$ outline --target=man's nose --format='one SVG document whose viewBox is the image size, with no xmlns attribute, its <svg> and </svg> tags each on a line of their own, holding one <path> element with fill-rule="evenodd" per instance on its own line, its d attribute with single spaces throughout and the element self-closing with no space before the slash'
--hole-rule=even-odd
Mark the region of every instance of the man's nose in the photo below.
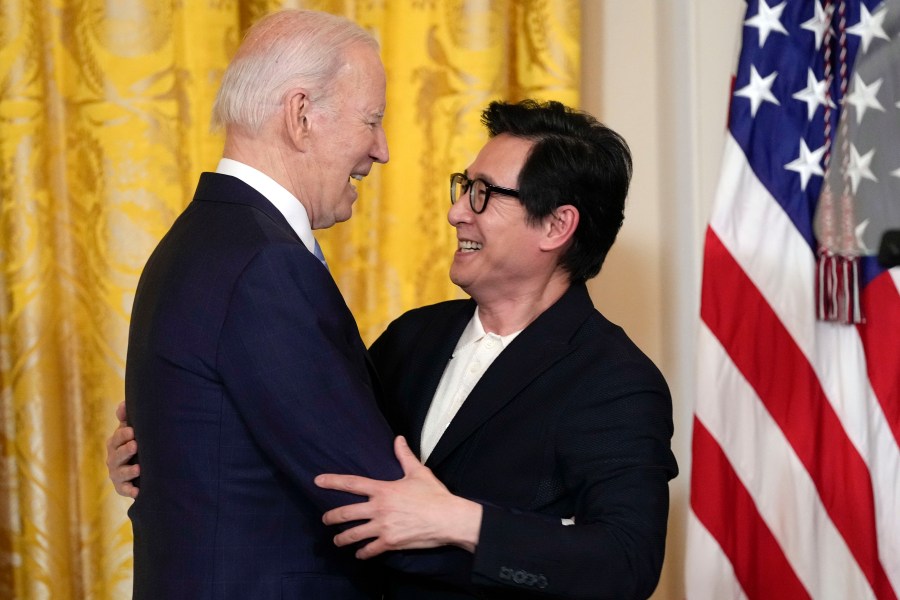
<svg viewBox="0 0 900 600">
<path fill-rule="evenodd" d="M 381 163 L 387 163 L 389 160 L 389 150 L 385 132 L 383 128 L 379 127 L 375 142 L 370 153 L 371 158 L 376 162 Z"/>
<path fill-rule="evenodd" d="M 470 190 L 456 199 L 458 200 L 450 206 L 448 213 L 448 220 L 451 225 L 456 226 L 461 223 L 470 220 L 472 215 L 474 214 L 471 209 L 469 196 Z"/>
</svg>

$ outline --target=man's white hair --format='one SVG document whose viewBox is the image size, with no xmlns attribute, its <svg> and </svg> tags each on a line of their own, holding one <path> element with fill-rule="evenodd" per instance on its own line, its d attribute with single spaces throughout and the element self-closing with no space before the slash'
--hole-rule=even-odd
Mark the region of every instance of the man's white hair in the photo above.
<svg viewBox="0 0 900 600">
<path fill-rule="evenodd" d="M 259 132 L 264 122 L 279 110 L 285 94 L 295 87 L 305 88 L 313 101 L 320 101 L 327 98 L 334 78 L 344 62 L 345 51 L 356 44 L 363 43 L 378 51 L 378 43 L 370 34 L 348 19 L 322 12 L 305 10 L 283 10 L 269 15 L 261 19 L 249 29 L 236 55 L 225 72 L 213 106 L 212 125 L 214 131 L 233 124 L 255 134 Z"/>
</svg>

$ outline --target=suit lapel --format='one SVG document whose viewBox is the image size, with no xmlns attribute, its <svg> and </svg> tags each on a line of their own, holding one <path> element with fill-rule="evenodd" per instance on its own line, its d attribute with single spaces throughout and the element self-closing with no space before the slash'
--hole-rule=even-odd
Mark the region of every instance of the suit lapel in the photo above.
<svg viewBox="0 0 900 600">
<path fill-rule="evenodd" d="M 460 309 L 448 318 L 435 321 L 428 329 L 429 335 L 421 337 L 410 354 L 415 366 L 410 366 L 417 374 L 414 393 L 410 395 L 414 400 L 409 409 L 408 415 L 410 430 L 408 443 L 417 456 L 421 455 L 421 433 L 428 410 L 447 364 L 451 358 L 459 338 L 474 313 L 476 305 L 473 300 L 460 304 Z"/>
<path fill-rule="evenodd" d="M 527 386 L 551 366 L 575 349 L 571 339 L 588 316 L 593 313 L 594 309 L 584 284 L 573 284 L 560 299 L 519 334 L 491 365 L 469 395 L 432 452 L 426 464 L 434 468 L 485 422 L 510 402 Z M 432 398 L 437 385 L 436 381 L 427 398 Z M 454 346 L 461 333 L 462 329 L 453 339 Z"/>
</svg>

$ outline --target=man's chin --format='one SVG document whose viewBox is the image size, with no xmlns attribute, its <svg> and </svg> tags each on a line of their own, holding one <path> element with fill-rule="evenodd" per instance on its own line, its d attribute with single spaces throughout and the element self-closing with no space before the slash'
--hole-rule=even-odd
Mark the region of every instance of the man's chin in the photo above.
<svg viewBox="0 0 900 600">
<path fill-rule="evenodd" d="M 352 217 L 353 210 L 353 206 L 357 198 L 356 190 L 351 187 L 352 194 L 345 198 L 344 201 L 335 207 L 335 215 L 334 213 L 335 222 L 344 222 L 348 220 Z"/>
<path fill-rule="evenodd" d="M 352 216 L 352 208 L 348 207 L 346 212 L 337 213 L 334 218 L 335 223 L 340 223 L 348 221 Z"/>
<path fill-rule="evenodd" d="M 468 283 L 465 279 L 461 278 L 455 270 L 453 265 L 451 265 L 449 276 L 451 282 L 465 291 L 468 285 Z"/>
</svg>

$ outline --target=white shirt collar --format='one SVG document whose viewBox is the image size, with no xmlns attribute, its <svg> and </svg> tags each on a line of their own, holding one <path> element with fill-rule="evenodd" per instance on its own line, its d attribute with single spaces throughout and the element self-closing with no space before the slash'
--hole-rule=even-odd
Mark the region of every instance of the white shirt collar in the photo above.
<svg viewBox="0 0 900 600">
<path fill-rule="evenodd" d="M 315 240 L 305 207 L 295 196 L 269 176 L 250 166 L 232 159 L 222 158 L 218 164 L 216 172 L 238 178 L 261 194 L 283 215 L 300 239 L 310 252 L 314 253 Z"/>
<path fill-rule="evenodd" d="M 446 366 L 424 421 L 421 434 L 421 458 L 427 460 L 440 438 L 483 375 L 506 347 L 520 332 L 515 332 L 505 336 L 485 332 L 477 308 L 460 337 L 453 353 L 453 357 Z"/>
<path fill-rule="evenodd" d="M 476 306 L 475 312 L 460 337 L 454 349 L 454 356 L 462 349 L 469 345 L 477 342 L 486 336 L 489 336 L 499 340 L 502 348 L 505 348 L 522 330 L 503 336 L 492 333 L 486 333 L 480 319 L 479 308 Z"/>
</svg>

